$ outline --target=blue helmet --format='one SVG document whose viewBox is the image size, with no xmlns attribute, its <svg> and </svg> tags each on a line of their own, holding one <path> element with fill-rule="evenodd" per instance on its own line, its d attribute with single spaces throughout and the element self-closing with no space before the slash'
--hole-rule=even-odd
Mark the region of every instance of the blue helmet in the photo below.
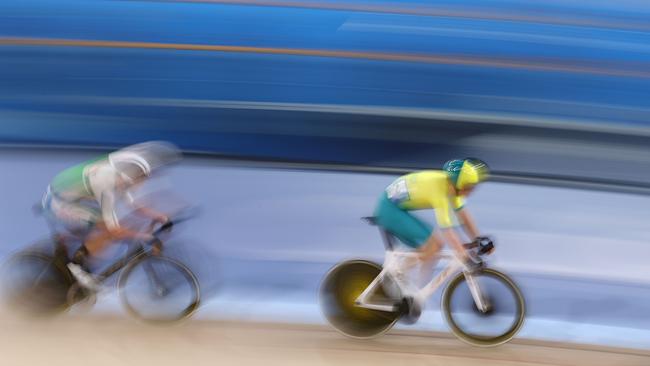
<svg viewBox="0 0 650 366">
<path fill-rule="evenodd" d="M 489 175 L 489 168 L 487 164 L 480 159 L 472 158 L 466 158 L 464 159 L 456 159 L 446 162 L 443 169 L 447 174 L 454 187 L 459 190 L 471 185 L 475 185 L 487 179 Z"/>
</svg>

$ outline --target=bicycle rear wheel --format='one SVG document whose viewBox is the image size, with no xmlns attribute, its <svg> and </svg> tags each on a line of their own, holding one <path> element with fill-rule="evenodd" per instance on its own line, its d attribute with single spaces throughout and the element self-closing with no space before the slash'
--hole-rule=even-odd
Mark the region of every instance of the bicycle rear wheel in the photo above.
<svg viewBox="0 0 650 366">
<path fill-rule="evenodd" d="M 67 293 L 73 281 L 69 272 L 63 265 L 49 255 L 38 252 L 21 252 L 10 258 L 2 267 L 2 297 L 7 305 L 33 316 L 50 316 L 55 315 L 67 309 Z"/>
<path fill-rule="evenodd" d="M 478 309 L 472 296 L 464 273 L 459 274 L 451 280 L 442 297 L 442 309 L 451 330 L 459 339 L 476 346 L 495 346 L 505 343 L 514 337 L 523 324 L 525 316 L 525 304 L 523 296 L 514 282 L 506 275 L 493 269 L 486 268 L 472 274 L 477 283 L 484 298 L 489 306 L 487 312 L 482 312 Z"/>
<path fill-rule="evenodd" d="M 123 304 L 130 314 L 144 321 L 159 323 L 166 323 L 178 321 L 187 318 L 198 308 L 200 301 L 200 291 L 199 282 L 191 270 L 181 263 L 168 257 L 160 256 L 142 255 L 129 263 L 121 273 L 118 282 L 119 293 Z"/>
<path fill-rule="evenodd" d="M 351 260 L 338 264 L 328 272 L 321 286 L 321 308 L 324 315 L 331 325 L 346 336 L 365 339 L 375 337 L 383 334 L 393 327 L 401 315 L 400 311 L 389 312 L 367 309 L 355 305 L 355 301 L 370 284 L 381 273 L 381 266 L 375 263 L 363 260 Z M 388 297 L 380 284 L 375 291 L 375 296 L 388 301 Z"/>
</svg>

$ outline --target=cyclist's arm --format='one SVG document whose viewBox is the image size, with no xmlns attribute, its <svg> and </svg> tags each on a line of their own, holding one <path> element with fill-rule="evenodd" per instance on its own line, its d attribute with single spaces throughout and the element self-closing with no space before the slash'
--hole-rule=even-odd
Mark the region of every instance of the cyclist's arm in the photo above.
<svg viewBox="0 0 650 366">
<path fill-rule="evenodd" d="M 476 238 L 481 235 L 472 216 L 468 210 L 462 207 L 456 214 L 463 225 L 463 229 L 470 239 Z"/>
<path fill-rule="evenodd" d="M 465 249 L 458 235 L 453 227 L 451 227 L 442 229 L 442 234 L 445 241 L 450 244 L 455 252 L 459 255 L 461 259 L 466 260 L 464 259 L 468 257 Z"/>
<path fill-rule="evenodd" d="M 114 239 L 143 239 L 139 232 L 129 229 L 121 225 L 117 216 L 116 209 L 116 195 L 114 190 L 105 190 L 101 195 L 100 205 L 102 212 L 102 219 L 107 229 Z"/>
<path fill-rule="evenodd" d="M 105 227 L 107 232 L 111 235 L 114 240 L 134 239 L 141 240 L 149 240 L 151 235 L 142 233 L 122 227 L 119 222 L 116 211 L 116 198 L 117 184 L 115 170 L 106 165 L 97 167 L 87 178 L 95 200 L 99 203 L 101 212 L 101 222 Z"/>
<path fill-rule="evenodd" d="M 153 237 L 151 234 L 139 232 L 122 227 L 117 228 L 109 229 L 109 231 L 113 239 L 118 240 L 134 240 L 149 241 L 153 239 Z"/>
<path fill-rule="evenodd" d="M 141 215 L 149 218 L 153 220 L 158 221 L 162 223 L 169 221 L 169 220 L 168 216 L 163 213 L 157 211 L 147 207 L 136 207 L 136 212 Z"/>
<path fill-rule="evenodd" d="M 462 260 L 467 257 L 466 251 L 454 227 L 449 208 L 449 203 L 445 200 L 440 202 L 438 207 L 436 207 L 436 218 L 438 225 L 441 229 L 443 238 L 452 248 Z"/>
<path fill-rule="evenodd" d="M 131 207 L 135 210 L 136 213 L 142 216 L 161 223 L 165 223 L 170 220 L 167 215 L 151 208 L 147 207 L 143 205 L 139 205 L 133 197 L 128 191 L 125 195 L 126 198 Z"/>
<path fill-rule="evenodd" d="M 101 193 L 100 203 L 103 221 L 107 229 L 114 239 L 130 239 L 147 240 L 151 239 L 151 235 L 138 232 L 138 231 L 131 230 L 120 225 L 116 212 L 115 205 L 115 193 L 109 189 Z"/>
</svg>

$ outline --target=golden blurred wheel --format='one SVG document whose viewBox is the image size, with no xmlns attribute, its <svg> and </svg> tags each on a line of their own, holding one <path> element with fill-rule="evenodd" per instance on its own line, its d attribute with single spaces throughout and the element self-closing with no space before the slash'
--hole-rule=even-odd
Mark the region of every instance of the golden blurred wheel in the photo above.
<svg viewBox="0 0 650 366">
<path fill-rule="evenodd" d="M 366 309 L 355 305 L 355 301 L 369 285 L 381 272 L 381 266 L 373 262 L 362 260 L 350 260 L 338 264 L 330 270 L 323 280 L 320 292 L 322 312 L 331 325 L 346 336 L 365 339 L 375 337 L 383 334 L 392 328 L 402 314 L 398 311 L 390 312 Z M 377 286 L 373 299 L 388 300 L 388 296 L 383 291 L 382 286 Z"/>
</svg>

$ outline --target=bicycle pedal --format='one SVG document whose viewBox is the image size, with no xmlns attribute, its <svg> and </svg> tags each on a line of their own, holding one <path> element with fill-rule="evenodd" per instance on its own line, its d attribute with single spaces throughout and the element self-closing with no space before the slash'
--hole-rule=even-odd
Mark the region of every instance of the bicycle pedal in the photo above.
<svg viewBox="0 0 650 366">
<path fill-rule="evenodd" d="M 400 312 L 402 313 L 401 322 L 408 324 L 412 324 L 416 323 L 419 319 L 422 313 L 422 304 L 418 301 L 412 296 L 407 296 L 402 299 L 402 302 L 400 308 Z"/>
<path fill-rule="evenodd" d="M 92 290 L 83 287 L 75 283 L 68 291 L 67 298 L 68 296 L 68 305 L 78 308 L 84 309 L 88 311 L 93 308 L 97 301 L 97 293 Z"/>
</svg>

